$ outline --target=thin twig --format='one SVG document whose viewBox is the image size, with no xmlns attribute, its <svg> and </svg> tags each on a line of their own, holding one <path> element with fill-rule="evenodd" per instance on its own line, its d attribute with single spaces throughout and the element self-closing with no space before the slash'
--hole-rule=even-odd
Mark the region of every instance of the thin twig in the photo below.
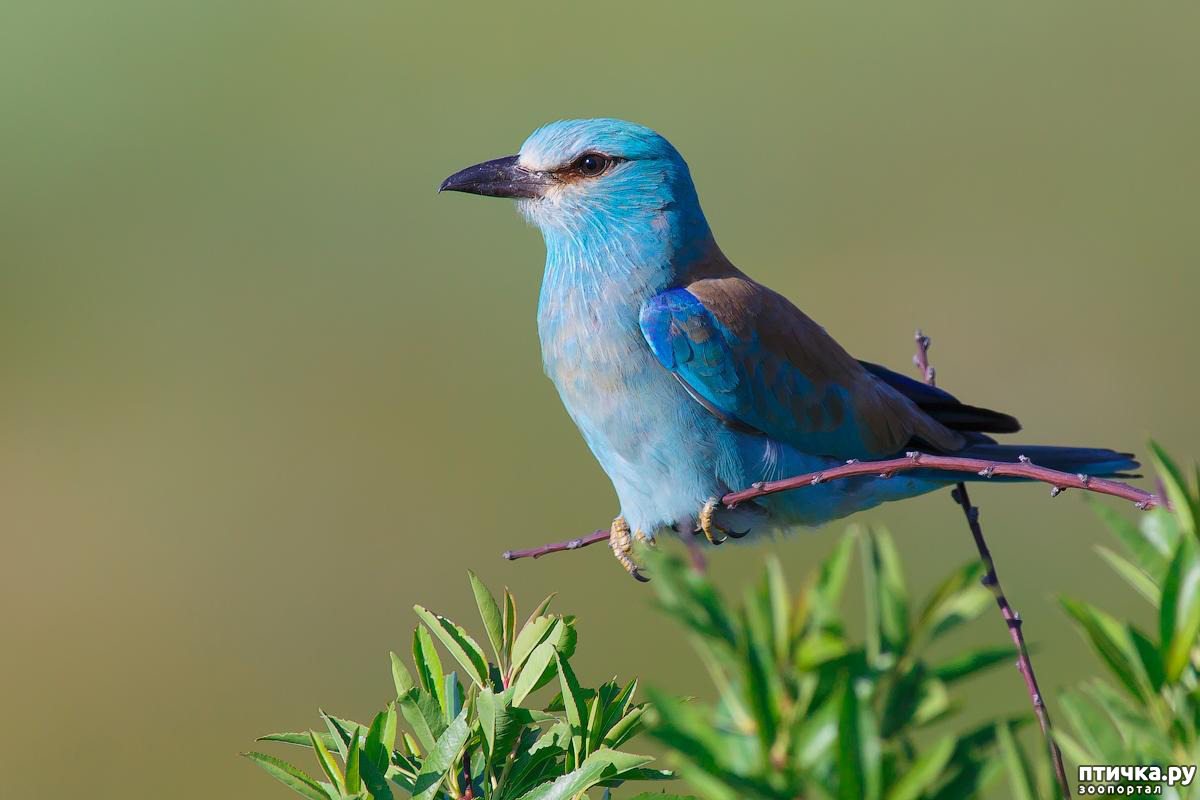
<svg viewBox="0 0 1200 800">
<path fill-rule="evenodd" d="M 910 450 L 904 457 L 878 461 L 851 461 L 846 464 L 781 480 L 754 484 L 746 490 L 727 494 L 721 499 L 724 505 L 731 508 L 759 497 L 838 479 L 868 475 L 889 478 L 898 473 L 918 469 L 977 474 L 984 477 L 1016 477 L 1052 485 L 1051 495 L 1056 496 L 1069 487 L 1116 497 L 1134 502 L 1139 511 L 1166 505 L 1159 496 L 1119 481 L 1063 472 L 1035 465 L 1025 456 L 1017 463 L 987 461 L 982 459 L 933 455 Z"/>
<path fill-rule="evenodd" d="M 610 534 L 609 529 L 603 529 L 584 536 L 562 542 L 548 544 L 533 548 L 505 551 L 502 555 L 505 560 L 515 560 L 525 558 L 538 558 L 547 554 L 578 549 L 603 541 L 607 541 Z"/>
<path fill-rule="evenodd" d="M 952 491 L 952 496 L 962 509 L 985 570 L 981 583 L 992 592 L 1018 654 L 1017 666 L 1024 680 L 1037 719 L 1046 742 L 1062 798 L 1071 797 L 1071 789 L 1063 763 L 1061 752 L 1052 734 L 1050 718 L 1036 679 L 1032 663 L 1022 630 L 1022 618 L 1011 607 L 1001 586 L 994 562 L 979 522 L 979 509 L 971 503 L 965 483 L 959 482 Z M 929 338 L 917 329 L 915 336 L 917 351 L 914 361 L 928 385 L 935 386 L 935 372 L 928 359 Z"/>
</svg>

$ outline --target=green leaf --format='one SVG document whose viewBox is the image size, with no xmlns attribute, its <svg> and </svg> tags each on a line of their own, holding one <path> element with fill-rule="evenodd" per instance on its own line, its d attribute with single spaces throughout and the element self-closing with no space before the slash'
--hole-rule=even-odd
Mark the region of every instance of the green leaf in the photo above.
<svg viewBox="0 0 1200 800">
<path fill-rule="evenodd" d="M 331 800 L 330 796 L 320 784 L 297 767 L 289 763 L 263 753 L 251 751 L 241 754 L 257 764 L 278 781 L 299 794 L 312 800 Z"/>
<path fill-rule="evenodd" d="M 927 748 L 912 764 L 906 773 L 894 783 L 886 795 L 886 800 L 918 800 L 940 778 L 955 749 L 956 739 L 952 736 L 946 736 Z"/>
<path fill-rule="evenodd" d="M 513 705 L 520 705 L 529 694 L 535 689 L 547 667 L 555 661 L 556 651 L 553 641 L 544 641 L 535 648 L 528 658 L 526 663 L 522 668 L 513 685 Z"/>
<path fill-rule="evenodd" d="M 1197 531 L 1197 521 L 1200 517 L 1196 501 L 1189 491 L 1185 477 L 1177 466 L 1156 442 L 1151 441 L 1149 445 L 1156 471 L 1164 487 L 1168 499 L 1177 517 L 1180 527 L 1192 533 L 1194 538 Z"/>
<path fill-rule="evenodd" d="M 353 724 L 347 725 L 340 720 L 326 713 L 322 710 L 320 714 L 328 729 L 336 750 L 344 761 L 347 756 L 349 743 L 351 740 L 351 736 L 348 730 L 355 727 Z"/>
<path fill-rule="evenodd" d="M 360 761 L 361 753 L 361 728 L 356 727 L 350 744 L 346 760 L 345 780 L 345 790 L 347 794 L 356 794 L 362 788 L 361 781 Z"/>
<path fill-rule="evenodd" d="M 781 562 L 777 556 L 773 555 L 767 559 L 766 574 L 770 602 L 772 629 L 772 637 L 775 647 L 774 658 L 781 663 L 785 662 L 790 653 L 791 625 L 790 612 L 791 608 L 790 595 Z"/>
<path fill-rule="evenodd" d="M 934 675 L 941 680 L 949 684 L 983 671 L 1002 662 L 1016 658 L 1016 650 L 1011 646 L 992 646 L 968 651 L 953 657 L 933 669 Z"/>
<path fill-rule="evenodd" d="M 1104 504 L 1090 497 L 1088 501 L 1093 510 L 1106 524 L 1115 537 L 1120 541 L 1133 557 L 1135 563 L 1157 583 L 1163 580 L 1168 566 L 1171 547 L 1162 537 L 1149 535 L 1148 529 L 1140 528 L 1108 505 Z M 1143 521 L 1149 521 L 1153 516 L 1153 512 L 1143 516 Z"/>
<path fill-rule="evenodd" d="M 553 782 L 536 788 L 522 796 L 519 800 L 570 800 L 600 782 L 650 763 L 652 758 L 605 749 L 601 749 L 587 758 L 577 769 L 560 777 Z"/>
<path fill-rule="evenodd" d="M 559 622 L 558 618 L 542 616 L 526 623 L 517 636 L 512 649 L 512 658 L 510 664 L 510 670 L 514 676 L 524 665 L 535 648 L 547 639 L 556 628 Z"/>
<path fill-rule="evenodd" d="M 860 703 L 854 686 L 847 686 L 842 690 L 839 716 L 836 765 L 838 780 L 838 800 L 873 800 L 880 796 L 880 778 L 879 774 L 880 758 L 878 735 L 868 704 Z"/>
<path fill-rule="evenodd" d="M 507 588 L 505 586 L 503 598 L 502 633 L 505 660 L 505 664 L 511 664 L 514 643 L 516 635 L 516 611 L 515 600 Z"/>
<path fill-rule="evenodd" d="M 420 605 L 415 605 L 414 610 L 420 618 L 439 639 L 449 652 L 463 667 L 475 683 L 482 688 L 489 685 L 487 661 L 481 648 L 460 626 L 443 616 L 434 614 Z"/>
<path fill-rule="evenodd" d="M 390 706 L 376 715 L 368 731 L 363 747 L 364 753 L 368 760 L 380 771 L 386 771 L 389 762 L 395 731 L 395 714 Z M 388 732 L 390 718 L 390 739 Z"/>
<path fill-rule="evenodd" d="M 1125 628 L 1111 616 L 1090 605 L 1065 597 L 1060 597 L 1059 602 L 1064 609 L 1080 626 L 1104 662 L 1125 688 L 1135 697 L 1142 697 L 1143 691 L 1135 664 L 1137 657 L 1134 647 Z"/>
<path fill-rule="evenodd" d="M 422 747 L 427 753 L 445 728 L 444 712 L 438 701 L 426 691 L 418 687 L 414 687 L 405 695 L 398 699 L 401 713 L 409 724 Z"/>
<path fill-rule="evenodd" d="M 1038 800 L 1038 796 L 1035 788 L 1032 769 L 1023 751 L 1016 742 L 1011 729 L 1007 723 L 999 723 L 997 727 L 997 737 L 1004 762 L 1008 772 L 1010 793 L 1014 800 Z"/>
<path fill-rule="evenodd" d="M 457 767 L 458 757 L 470 734 L 470 727 L 466 721 L 467 709 L 464 709 L 446 729 L 425 757 L 415 782 L 414 800 L 434 800 L 447 776 L 447 771 Z"/>
<path fill-rule="evenodd" d="M 641 729 L 645 709 L 644 705 L 631 709 L 603 735 L 602 744 L 609 747 L 618 747 L 627 741 Z"/>
<path fill-rule="evenodd" d="M 1160 592 L 1158 587 L 1150 576 L 1137 566 L 1108 548 L 1101 546 L 1097 546 L 1096 551 L 1118 574 L 1140 594 L 1151 603 L 1157 606 L 1160 599 Z"/>
<path fill-rule="evenodd" d="M 310 731 L 309 735 L 311 744 L 316 753 L 317 759 L 320 766 L 333 785 L 343 792 L 345 791 L 345 784 L 343 776 L 331 753 L 315 732 Z"/>
<path fill-rule="evenodd" d="M 558 671 L 566 716 L 572 730 L 572 744 L 577 755 L 582 756 L 583 742 L 587 741 L 588 733 L 585 723 L 585 710 L 581 697 L 580 687 L 577 679 L 568 662 L 555 652 L 555 659 Z"/>
<path fill-rule="evenodd" d="M 940 605 L 950 598 L 966 589 L 978 586 L 978 580 L 984 569 L 982 562 L 975 560 L 964 564 L 951 573 L 933 590 L 925 601 L 919 614 L 915 627 L 919 628 L 929 626 L 931 619 L 935 616 Z"/>
<path fill-rule="evenodd" d="M 833 552 L 822 564 L 817 580 L 810 593 L 810 600 L 815 626 L 824 628 L 833 624 L 839 619 L 841 598 L 848 576 L 856 536 L 857 526 L 852 526 L 841 539 Z"/>
<path fill-rule="evenodd" d="M 1079 742 L 1090 758 L 1087 764 L 1114 764 L 1121 763 L 1121 757 L 1125 755 L 1120 731 L 1114 728 L 1112 722 L 1106 714 L 1099 710 L 1078 691 L 1066 691 L 1061 694 L 1059 704 L 1064 715 L 1070 724 Z"/>
<path fill-rule="evenodd" d="M 268 734 L 257 738 L 256 741 L 267 741 L 284 743 L 311 748 L 310 732 L 281 732 Z M 332 735 L 327 733 L 315 733 L 327 748 L 336 748 Z"/>
<path fill-rule="evenodd" d="M 419 625 L 414 629 L 413 652 L 413 660 L 416 667 L 421 687 L 438 701 L 439 705 L 444 712 L 446 706 L 445 699 L 443 693 L 444 675 L 441 663 L 429 632 L 425 627 Z"/>
<path fill-rule="evenodd" d="M 505 664 L 505 656 L 503 622 L 498 604 L 492 594 L 473 571 L 468 570 L 468 576 L 482 620 L 490 642 L 499 664 Z"/>
<path fill-rule="evenodd" d="M 401 696 L 407 693 L 409 689 L 413 688 L 415 684 L 409 672 L 395 652 L 389 652 L 390 657 L 393 679 L 396 691 L 397 697 Z"/>
<path fill-rule="evenodd" d="M 864 579 L 868 606 L 875 630 L 868 638 L 868 650 L 874 663 L 882 653 L 902 654 L 906 649 L 908 634 L 908 599 L 898 555 L 890 535 L 885 531 L 869 531 L 861 539 Z"/>
<path fill-rule="evenodd" d="M 1194 537 L 1181 537 L 1164 583 L 1160 613 L 1160 631 L 1165 679 L 1169 684 L 1178 681 L 1190 659 L 1190 655 L 1200 633 L 1200 560 L 1197 556 L 1197 545 Z"/>
</svg>

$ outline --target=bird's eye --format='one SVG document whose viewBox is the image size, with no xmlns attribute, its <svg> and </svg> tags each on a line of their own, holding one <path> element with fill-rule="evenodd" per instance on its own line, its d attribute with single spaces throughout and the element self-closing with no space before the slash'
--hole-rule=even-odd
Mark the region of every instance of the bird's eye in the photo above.
<svg viewBox="0 0 1200 800">
<path fill-rule="evenodd" d="M 613 159 L 607 156 L 596 153 L 585 153 L 576 160 L 572 166 L 573 170 L 580 175 L 586 177 L 595 177 L 600 175 L 606 171 L 613 163 Z"/>
</svg>

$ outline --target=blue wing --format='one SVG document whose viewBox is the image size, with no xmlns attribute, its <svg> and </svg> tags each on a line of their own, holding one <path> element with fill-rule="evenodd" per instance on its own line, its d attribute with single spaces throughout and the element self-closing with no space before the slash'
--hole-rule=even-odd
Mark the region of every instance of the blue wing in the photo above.
<svg viewBox="0 0 1200 800">
<path fill-rule="evenodd" d="M 844 351 L 828 334 L 783 297 L 742 276 L 702 280 L 652 297 L 642 309 L 640 320 L 643 335 L 659 361 L 683 384 L 693 398 L 734 428 L 755 431 L 807 453 L 844 458 L 866 458 L 893 455 L 915 438 L 939 449 L 958 449 L 963 439 L 925 414 L 908 397 L 874 376 Z"/>
</svg>

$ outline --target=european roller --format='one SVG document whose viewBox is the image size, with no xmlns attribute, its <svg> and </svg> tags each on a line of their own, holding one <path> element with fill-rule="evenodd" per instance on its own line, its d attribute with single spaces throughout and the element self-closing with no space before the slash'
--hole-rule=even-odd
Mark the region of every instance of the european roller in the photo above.
<svg viewBox="0 0 1200 800">
<path fill-rule="evenodd" d="M 1096 476 L 1112 475 L 1138 466 L 1129 454 L 1094 448 L 998 445 L 988 434 L 1019 431 L 1013 416 L 961 403 L 949 393 L 851 356 L 822 328 L 788 300 L 740 271 L 718 247 L 702 209 L 686 162 L 665 138 L 644 126 L 614 119 L 556 121 L 533 132 L 515 155 L 476 164 L 445 179 L 440 189 L 516 199 L 520 212 L 543 233 L 547 255 L 536 316 L 544 366 L 567 411 L 615 488 L 621 509 L 609 536 L 615 555 L 633 576 L 642 577 L 630 555 L 630 538 L 650 540 L 666 532 L 700 532 L 715 545 L 728 536 L 761 535 L 821 524 L 885 502 L 917 496 L 971 476 L 914 471 L 887 478 L 870 476 L 830 482 L 768 496 L 730 510 L 717 499 L 752 484 L 825 469 L 848 461 L 893 458 L 911 449 L 1014 463 L 1022 453 L 1043 466 Z"/>
</svg>

